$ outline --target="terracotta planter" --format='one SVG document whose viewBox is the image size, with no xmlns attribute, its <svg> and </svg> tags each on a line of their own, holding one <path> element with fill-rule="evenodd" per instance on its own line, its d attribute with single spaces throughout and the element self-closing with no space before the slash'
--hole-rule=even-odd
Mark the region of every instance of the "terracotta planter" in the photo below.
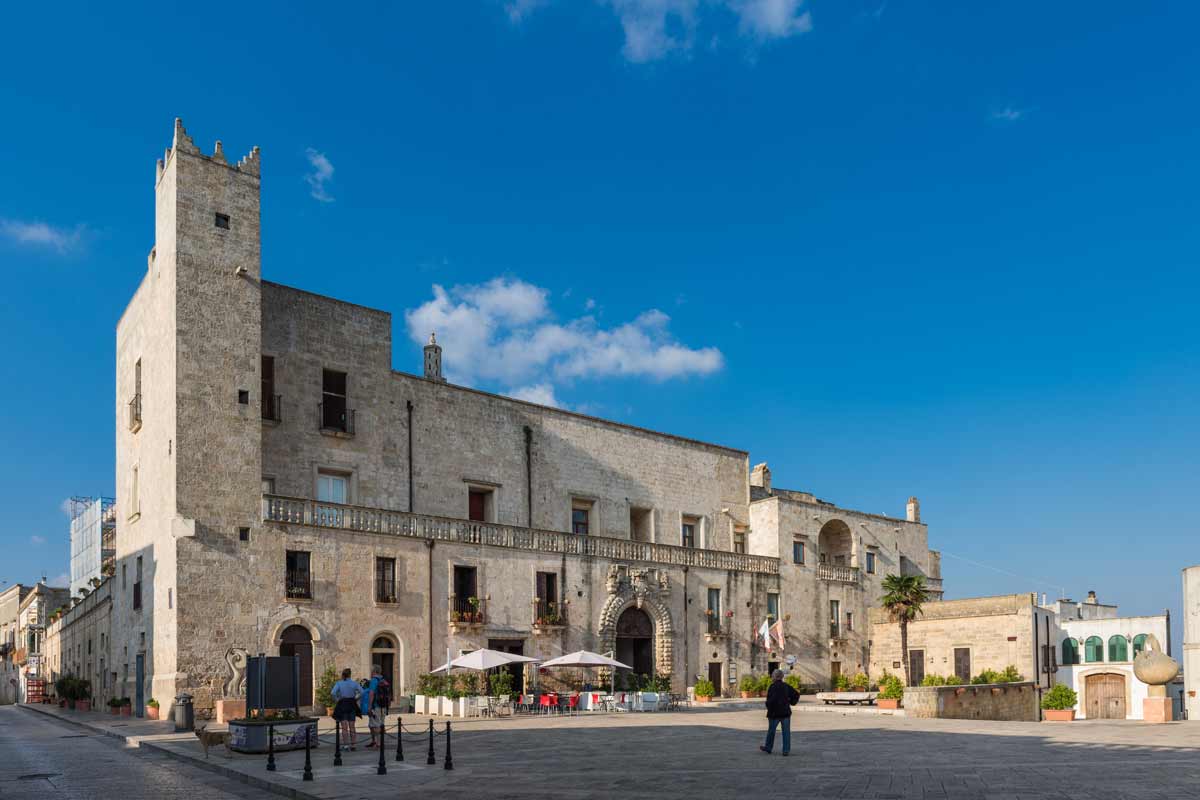
<svg viewBox="0 0 1200 800">
<path fill-rule="evenodd" d="M 160 717 L 160 711 L 159 707 L 147 706 L 145 710 L 146 718 L 152 720 L 158 720 Z"/>
<path fill-rule="evenodd" d="M 900 700 L 896 699 L 885 699 L 881 698 L 877 700 L 878 708 L 886 710 L 897 710 L 900 706 Z"/>
<path fill-rule="evenodd" d="M 696 695 L 695 698 L 696 701 L 702 703 L 707 703 L 712 700 L 712 696 L 706 696 Z"/>
<path fill-rule="evenodd" d="M 331 717 L 332 717 L 334 712 L 334 708 L 332 707 L 327 707 L 325 708 L 326 716 Z"/>
<path fill-rule="evenodd" d="M 77 711 L 90 711 L 91 705 L 89 700 L 77 700 L 75 706 Z"/>
<path fill-rule="evenodd" d="M 109 709 L 111 714 L 115 716 L 120 716 L 120 706 L 114 706 Z"/>
<path fill-rule="evenodd" d="M 739 696 L 743 699 L 750 699 L 756 697 L 756 693 L 752 692 L 745 691 L 741 691 Z"/>
<path fill-rule="evenodd" d="M 1069 722 L 1075 719 L 1075 709 L 1058 710 L 1052 709 L 1045 709 L 1044 712 L 1045 721 L 1052 722 Z"/>
<path fill-rule="evenodd" d="M 120 707 L 120 716 L 132 716 L 132 707 L 129 705 L 124 705 Z"/>
</svg>

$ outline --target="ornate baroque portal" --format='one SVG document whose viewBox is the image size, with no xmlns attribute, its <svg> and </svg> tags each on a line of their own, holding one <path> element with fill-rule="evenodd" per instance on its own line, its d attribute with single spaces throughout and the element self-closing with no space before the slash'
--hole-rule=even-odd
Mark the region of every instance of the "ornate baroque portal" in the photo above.
<svg viewBox="0 0 1200 800">
<path fill-rule="evenodd" d="M 618 621 L 627 609 L 636 608 L 646 612 L 653 624 L 654 660 L 657 673 L 670 675 L 673 671 L 673 623 L 666 601 L 671 590 L 667 571 L 654 568 L 641 568 L 618 564 L 609 566 L 607 581 L 608 596 L 600 613 L 599 634 L 602 650 L 615 652 L 618 629 Z"/>
</svg>

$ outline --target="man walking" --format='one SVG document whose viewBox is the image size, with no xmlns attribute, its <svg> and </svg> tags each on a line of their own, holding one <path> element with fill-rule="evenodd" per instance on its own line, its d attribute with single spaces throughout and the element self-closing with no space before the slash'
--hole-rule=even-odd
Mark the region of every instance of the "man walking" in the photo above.
<svg viewBox="0 0 1200 800">
<path fill-rule="evenodd" d="M 758 748 L 769 755 L 773 749 L 776 727 L 782 727 L 782 756 L 788 756 L 790 751 L 790 725 L 791 709 L 799 700 L 799 694 L 794 688 L 783 681 L 784 672 L 777 668 L 772 674 L 772 682 L 768 690 L 765 702 L 768 720 L 768 730 L 765 743 Z"/>
</svg>

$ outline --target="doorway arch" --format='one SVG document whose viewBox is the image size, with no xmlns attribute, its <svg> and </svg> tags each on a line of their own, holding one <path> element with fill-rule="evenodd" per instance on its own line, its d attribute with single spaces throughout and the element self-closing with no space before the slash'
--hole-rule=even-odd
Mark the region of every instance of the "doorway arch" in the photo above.
<svg viewBox="0 0 1200 800">
<path fill-rule="evenodd" d="M 313 640 L 310 632 L 305 626 L 292 624 L 283 630 L 280 637 L 280 655 L 285 657 L 298 656 L 299 660 L 299 705 L 305 707 L 313 705 Z"/>
<path fill-rule="evenodd" d="M 853 566 L 855 559 L 854 537 L 848 525 L 840 519 L 832 519 L 825 523 L 820 530 L 818 536 L 818 553 L 820 563 L 838 566 Z"/>
<path fill-rule="evenodd" d="M 630 606 L 623 611 L 617 620 L 615 628 L 615 656 L 617 660 L 630 665 L 634 676 L 646 675 L 651 677 L 655 676 L 654 653 L 654 631 L 651 619 L 645 611 L 635 606 Z"/>
<path fill-rule="evenodd" d="M 380 633 L 374 637 L 370 644 L 369 654 L 370 666 L 379 665 L 380 673 L 388 682 L 391 687 L 391 693 L 393 697 L 397 696 L 401 693 L 400 675 L 398 671 L 400 651 L 397 638 L 388 633 Z"/>
</svg>

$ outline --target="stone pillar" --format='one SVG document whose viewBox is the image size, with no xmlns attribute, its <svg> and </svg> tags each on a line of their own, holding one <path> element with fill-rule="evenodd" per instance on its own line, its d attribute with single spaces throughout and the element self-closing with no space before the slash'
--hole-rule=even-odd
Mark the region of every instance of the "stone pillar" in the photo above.
<svg viewBox="0 0 1200 800">
<path fill-rule="evenodd" d="M 1153 685 L 1148 687 L 1148 695 L 1143 701 L 1143 721 L 1147 723 L 1165 723 L 1173 720 L 1172 703 L 1166 692 L 1166 687 L 1162 685 Z"/>
<path fill-rule="evenodd" d="M 906 515 L 907 521 L 918 523 L 921 521 L 920 514 L 920 505 L 918 499 L 914 496 L 908 499 L 906 510 Z"/>
</svg>

